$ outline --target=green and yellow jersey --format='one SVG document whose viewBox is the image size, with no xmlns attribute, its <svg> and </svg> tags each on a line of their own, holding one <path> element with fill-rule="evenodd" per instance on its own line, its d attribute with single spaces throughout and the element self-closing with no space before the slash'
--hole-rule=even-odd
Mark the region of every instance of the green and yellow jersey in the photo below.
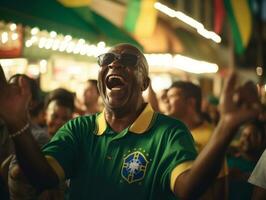
<svg viewBox="0 0 266 200">
<path fill-rule="evenodd" d="M 176 178 L 185 170 L 189 169 L 197 155 L 192 136 L 184 124 L 179 121 L 153 111 L 150 105 L 147 106 L 133 124 L 121 132 L 117 133 L 106 122 L 104 116 L 104 112 L 93 115 L 79 117 L 70 121 L 62 127 L 47 145 L 43 147 L 43 152 L 61 180 L 70 179 L 70 199 L 133 199 L 175 199 L 173 193 L 173 189 Z"/>
</svg>

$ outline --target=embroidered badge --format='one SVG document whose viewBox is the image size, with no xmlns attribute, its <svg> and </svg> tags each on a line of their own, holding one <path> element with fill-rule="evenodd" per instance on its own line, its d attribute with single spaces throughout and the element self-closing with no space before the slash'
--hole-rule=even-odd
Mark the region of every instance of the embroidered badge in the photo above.
<svg viewBox="0 0 266 200">
<path fill-rule="evenodd" d="M 144 178 L 146 170 L 148 163 L 148 161 L 144 155 L 140 152 L 139 151 L 135 151 L 126 156 L 124 159 L 121 172 L 122 177 L 130 184 L 141 180 Z"/>
</svg>

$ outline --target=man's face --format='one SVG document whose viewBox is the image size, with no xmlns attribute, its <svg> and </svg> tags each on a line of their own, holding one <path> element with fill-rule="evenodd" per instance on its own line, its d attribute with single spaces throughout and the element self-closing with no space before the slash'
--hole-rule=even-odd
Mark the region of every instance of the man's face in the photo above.
<svg viewBox="0 0 266 200">
<path fill-rule="evenodd" d="M 147 85 L 147 78 L 144 74 L 140 65 L 142 61 L 142 56 L 141 52 L 133 46 L 124 44 L 123 45 L 119 45 L 110 50 L 109 53 L 114 53 L 117 57 L 114 59 L 109 59 L 108 64 L 103 65 L 99 67 L 98 81 L 100 94 L 107 109 L 116 110 L 114 109 L 132 110 L 138 103 L 142 97 L 142 91 L 146 89 Z M 136 57 L 136 62 L 134 63 L 134 60 L 135 59 L 131 57 Z M 129 60 L 133 62 L 125 62 Z M 126 54 L 127 56 L 121 57 Z M 134 56 L 129 56 L 129 54 Z M 131 65 L 128 63 L 133 63 Z"/>
<path fill-rule="evenodd" d="M 97 89 L 94 84 L 93 84 L 89 82 L 87 82 L 85 86 L 84 92 L 83 94 L 83 98 L 84 104 L 88 107 L 92 105 L 93 105 L 98 102 L 98 99 L 99 95 Z"/>
<path fill-rule="evenodd" d="M 52 136 L 56 133 L 59 128 L 69 120 L 71 119 L 73 114 L 71 110 L 72 109 L 66 108 L 68 107 L 58 105 L 56 102 L 57 101 L 52 101 L 48 106 L 46 112 L 46 121 L 48 128 L 49 135 Z"/>
<path fill-rule="evenodd" d="M 169 111 L 169 104 L 167 94 L 168 90 L 165 89 L 161 91 L 158 94 L 158 103 L 160 111 L 165 114 L 168 115 Z"/>
<path fill-rule="evenodd" d="M 187 113 L 187 100 L 182 93 L 182 89 L 175 87 L 168 89 L 167 95 L 169 106 L 169 110 L 168 115 L 172 116 L 173 117 L 178 119 L 183 120 L 183 118 Z"/>
</svg>

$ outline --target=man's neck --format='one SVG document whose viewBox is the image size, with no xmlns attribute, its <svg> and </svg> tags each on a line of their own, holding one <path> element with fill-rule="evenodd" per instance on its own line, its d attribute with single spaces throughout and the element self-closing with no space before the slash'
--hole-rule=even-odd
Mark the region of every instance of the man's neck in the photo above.
<svg viewBox="0 0 266 200">
<path fill-rule="evenodd" d="M 129 126 L 136 120 L 143 110 L 145 107 L 146 105 L 143 101 L 137 108 L 133 109 L 127 111 L 117 112 L 113 110 L 106 110 L 105 114 L 105 118 L 108 123 L 114 131 L 119 132 L 120 132 Z"/>
<path fill-rule="evenodd" d="M 202 118 L 198 115 L 193 115 L 195 116 L 191 115 L 187 115 L 188 117 L 182 121 L 187 125 L 187 128 L 188 126 L 189 130 L 192 130 L 200 126 L 203 122 Z"/>
</svg>

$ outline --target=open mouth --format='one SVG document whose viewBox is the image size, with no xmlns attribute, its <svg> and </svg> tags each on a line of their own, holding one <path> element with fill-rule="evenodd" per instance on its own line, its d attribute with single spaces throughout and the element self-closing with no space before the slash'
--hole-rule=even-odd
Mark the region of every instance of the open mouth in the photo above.
<svg viewBox="0 0 266 200">
<path fill-rule="evenodd" d="M 126 82 L 123 77 L 122 77 L 118 75 L 109 75 L 107 78 L 106 85 L 108 89 L 113 90 L 119 90 L 123 88 L 126 84 Z"/>
</svg>

